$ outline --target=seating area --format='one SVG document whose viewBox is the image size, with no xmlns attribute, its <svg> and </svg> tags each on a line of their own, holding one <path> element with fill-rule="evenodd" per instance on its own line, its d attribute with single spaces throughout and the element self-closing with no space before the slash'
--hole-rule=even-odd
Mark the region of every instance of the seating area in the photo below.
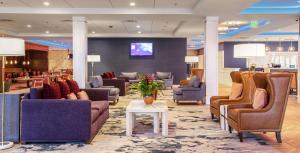
<svg viewBox="0 0 300 153">
<path fill-rule="evenodd" d="M 300 84 L 300 51 L 300 21 L 299 12 L 300 2 L 296 0 L 174 0 L 80 0 L 0 0 L 0 153 L 203 153 L 300 153 L 300 121 L 300 92 L 298 88 Z"/>
</svg>

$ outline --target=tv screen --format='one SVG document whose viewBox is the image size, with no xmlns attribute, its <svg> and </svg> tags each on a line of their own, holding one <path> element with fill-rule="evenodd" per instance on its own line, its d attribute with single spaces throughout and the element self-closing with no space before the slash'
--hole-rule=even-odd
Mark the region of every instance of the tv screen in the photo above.
<svg viewBox="0 0 300 153">
<path fill-rule="evenodd" d="M 131 43 L 130 50 L 130 56 L 153 56 L 153 44 L 151 43 Z"/>
</svg>

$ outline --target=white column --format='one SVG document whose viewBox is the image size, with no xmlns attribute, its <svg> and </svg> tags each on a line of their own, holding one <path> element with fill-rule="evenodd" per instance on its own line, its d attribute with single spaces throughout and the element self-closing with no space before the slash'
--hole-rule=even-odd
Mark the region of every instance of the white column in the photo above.
<svg viewBox="0 0 300 153">
<path fill-rule="evenodd" d="M 208 16 L 207 18 L 206 16 L 205 27 L 205 49 L 204 53 L 205 67 L 206 97 L 206 104 L 210 104 L 210 97 L 218 95 L 218 26 L 219 18 L 215 16 Z"/>
<path fill-rule="evenodd" d="M 77 81 L 78 84 L 80 88 L 85 88 L 85 86 L 87 78 L 87 63 L 86 59 L 87 55 L 87 28 L 86 21 L 85 17 L 80 17 L 75 16 L 77 17 L 73 17 L 73 77 L 75 81 Z"/>
</svg>

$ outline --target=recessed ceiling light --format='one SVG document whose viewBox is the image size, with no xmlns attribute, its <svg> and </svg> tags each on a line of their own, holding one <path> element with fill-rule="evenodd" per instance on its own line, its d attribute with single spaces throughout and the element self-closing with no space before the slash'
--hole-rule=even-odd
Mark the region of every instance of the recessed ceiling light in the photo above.
<svg viewBox="0 0 300 153">
<path fill-rule="evenodd" d="M 139 31 L 138 30 L 138 34 L 141 34 L 143 32 Z"/>
<path fill-rule="evenodd" d="M 50 2 L 46 1 L 44 1 L 43 4 L 45 6 L 49 6 L 50 4 Z"/>
<path fill-rule="evenodd" d="M 51 32 L 47 30 L 46 29 L 45 33 L 48 34 Z"/>
<path fill-rule="evenodd" d="M 95 34 L 97 32 L 93 31 L 92 30 L 92 34 Z"/>
<path fill-rule="evenodd" d="M 25 26 L 28 28 L 31 28 L 33 26 L 29 24 Z"/>
<path fill-rule="evenodd" d="M 131 6 L 135 6 L 137 4 L 134 2 L 130 2 L 129 6 L 130 5 Z"/>
<path fill-rule="evenodd" d="M 136 28 L 141 28 L 141 26 L 140 25 L 136 25 Z"/>
</svg>

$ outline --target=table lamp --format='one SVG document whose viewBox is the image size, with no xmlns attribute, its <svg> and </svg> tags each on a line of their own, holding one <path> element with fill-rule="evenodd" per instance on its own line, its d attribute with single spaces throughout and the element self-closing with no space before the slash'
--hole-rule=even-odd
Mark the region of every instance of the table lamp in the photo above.
<svg viewBox="0 0 300 153">
<path fill-rule="evenodd" d="M 2 56 L 2 97 L 1 104 L 2 102 L 1 109 L 1 135 L 0 150 L 2 150 L 10 148 L 13 146 L 13 142 L 5 141 L 4 135 L 5 133 L 4 129 L 5 129 L 4 125 L 5 115 L 5 57 L 8 56 L 24 56 L 25 54 L 25 42 L 23 39 L 13 38 L 4 37 L 0 37 L 0 56 Z"/>
<path fill-rule="evenodd" d="M 87 57 L 87 61 L 91 63 L 92 67 L 92 76 L 94 76 L 94 62 L 101 62 L 101 58 L 100 55 L 88 55 Z"/>
</svg>

